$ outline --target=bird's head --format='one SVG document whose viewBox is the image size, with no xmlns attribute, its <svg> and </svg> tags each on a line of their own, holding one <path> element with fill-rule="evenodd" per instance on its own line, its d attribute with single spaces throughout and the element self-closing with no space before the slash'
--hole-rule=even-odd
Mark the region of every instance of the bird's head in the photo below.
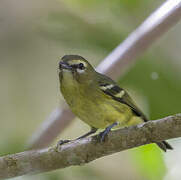
<svg viewBox="0 0 181 180">
<path fill-rule="evenodd" d="M 96 72 L 89 62 L 85 59 L 82 57 L 78 55 L 66 55 L 62 57 L 60 62 L 59 63 L 59 69 L 60 71 L 59 76 L 61 81 L 63 77 L 66 80 L 75 80 L 80 83 L 83 81 L 90 81 L 88 80 L 92 79 Z"/>
</svg>

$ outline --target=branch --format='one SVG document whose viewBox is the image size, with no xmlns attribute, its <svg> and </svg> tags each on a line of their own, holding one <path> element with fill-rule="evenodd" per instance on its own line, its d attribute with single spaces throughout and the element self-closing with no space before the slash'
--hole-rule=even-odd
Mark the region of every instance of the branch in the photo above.
<svg viewBox="0 0 181 180">
<path fill-rule="evenodd" d="M 139 125 L 113 131 L 109 133 L 106 142 L 100 144 L 97 140 L 97 136 L 86 138 L 79 140 L 57 147 L 46 149 L 40 150 L 28 151 L 6 156 L 0 158 L 0 179 L 14 177 L 26 174 L 44 172 L 50 171 L 55 169 L 68 167 L 74 165 L 81 165 L 87 163 L 104 156 L 111 154 L 142 145 L 169 139 L 174 138 L 181 137 L 181 114 L 177 114 L 172 116 L 166 117 L 162 119 L 154 121 L 150 121 Z"/>
<path fill-rule="evenodd" d="M 145 20 L 134 32 L 129 35 L 127 39 L 116 48 L 101 62 L 97 68 L 97 71 L 106 74 L 116 80 L 123 72 L 125 72 L 128 67 L 130 67 L 134 60 L 136 62 L 136 57 L 145 51 L 149 47 L 151 46 L 153 42 L 157 40 L 160 37 L 172 27 L 180 20 L 181 16 L 181 0 L 168 0 L 162 5 Z M 60 114 L 55 119 L 51 118 L 44 123 L 41 128 L 37 130 L 31 141 L 31 148 L 42 148 L 48 146 L 54 139 L 63 129 L 58 126 L 53 126 L 52 124 L 56 124 L 63 125 L 64 128 L 70 123 L 74 117 L 71 112 L 71 111 L 66 109 L 62 111 L 61 109 L 57 109 L 57 113 Z M 44 124 L 49 124 L 49 126 L 44 126 Z M 66 126 L 65 125 L 66 120 Z"/>
<path fill-rule="evenodd" d="M 127 39 L 126 39 L 107 56 L 100 64 L 97 68 L 98 71 L 106 74 L 114 79 L 118 79 L 116 78 L 120 76 L 120 74 L 124 72 L 126 67 L 131 66 L 129 65 L 133 62 L 131 61 L 136 61 L 136 57 L 142 53 L 149 47 L 151 46 L 153 42 L 157 40 L 159 38 L 172 27 L 181 19 L 181 0 L 168 0 L 163 4 L 144 21 L 134 32 L 129 35 Z"/>
</svg>

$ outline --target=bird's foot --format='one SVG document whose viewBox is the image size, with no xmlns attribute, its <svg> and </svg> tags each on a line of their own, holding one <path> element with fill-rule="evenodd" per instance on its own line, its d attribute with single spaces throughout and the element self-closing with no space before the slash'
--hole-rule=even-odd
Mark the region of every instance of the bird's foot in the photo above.
<svg viewBox="0 0 181 180">
<path fill-rule="evenodd" d="M 60 151 L 62 145 L 68 143 L 72 141 L 70 140 L 59 140 L 56 146 L 57 151 Z"/>
<path fill-rule="evenodd" d="M 72 140 L 59 140 L 57 144 L 58 146 L 59 144 L 59 146 L 67 143 L 71 141 Z"/>
<path fill-rule="evenodd" d="M 106 141 L 107 136 L 108 132 L 105 130 L 101 132 L 98 134 L 98 141 L 102 143 Z"/>
<path fill-rule="evenodd" d="M 108 134 L 111 130 L 112 127 L 113 129 L 113 127 L 118 125 L 118 123 L 116 122 L 114 123 L 109 126 L 102 132 L 98 135 L 98 138 L 100 142 L 105 142 L 106 138 Z"/>
<path fill-rule="evenodd" d="M 71 142 L 71 140 L 59 140 L 57 144 L 57 148 L 64 144 Z"/>
</svg>

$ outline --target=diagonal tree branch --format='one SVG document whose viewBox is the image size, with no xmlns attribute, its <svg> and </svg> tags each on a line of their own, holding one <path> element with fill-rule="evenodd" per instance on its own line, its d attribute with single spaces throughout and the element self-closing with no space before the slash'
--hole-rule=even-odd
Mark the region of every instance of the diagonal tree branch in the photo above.
<svg viewBox="0 0 181 180">
<path fill-rule="evenodd" d="M 139 125 L 117 130 L 110 132 L 105 143 L 99 143 L 97 140 L 97 136 L 86 138 L 79 140 L 57 147 L 47 149 L 30 151 L 23 152 L 2 157 L 0 157 L 0 179 L 14 177 L 26 174 L 43 172 L 50 171 L 55 169 L 68 167 L 74 165 L 81 165 L 87 163 L 104 156 L 128 149 L 139 146 L 168 139 L 174 138 L 181 137 L 181 114 L 177 114 L 172 116 L 166 117 L 162 119 L 154 121 L 150 121 Z"/>
<path fill-rule="evenodd" d="M 159 38 L 172 27 L 181 19 L 181 0 L 168 0 L 163 4 L 144 21 L 138 28 L 134 31 L 117 47 L 103 60 L 97 68 L 98 71 L 106 74 L 114 79 L 116 79 L 124 72 L 126 68 L 128 68 L 133 61 L 136 61 L 136 57 L 142 53 L 149 47 Z"/>
<path fill-rule="evenodd" d="M 97 68 L 97 71 L 106 74 L 116 80 L 134 61 L 136 61 L 136 57 L 145 51 L 155 41 L 160 37 L 178 22 L 181 18 L 181 0 L 168 0 L 163 4 L 144 21 L 134 32 L 129 35 L 127 39 L 116 48 L 101 62 Z M 48 146 L 61 131 L 71 122 L 74 117 L 71 112 L 71 111 L 66 109 L 62 110 L 57 108 L 56 113 L 58 115 L 54 118 L 50 118 L 43 124 L 41 128 L 37 130 L 37 131 L 31 140 L 31 148 L 42 148 Z M 57 126 L 52 125 L 55 123 Z"/>
</svg>

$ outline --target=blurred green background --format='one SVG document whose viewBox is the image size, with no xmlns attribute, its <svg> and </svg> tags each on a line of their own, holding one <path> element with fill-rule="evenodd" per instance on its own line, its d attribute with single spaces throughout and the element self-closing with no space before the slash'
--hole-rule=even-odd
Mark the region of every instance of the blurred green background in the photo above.
<svg viewBox="0 0 181 180">
<path fill-rule="evenodd" d="M 30 1 L 18 0 L 14 1 L 8 0 L 1 0 L 0 5 L 0 80 L 0 108 L 1 121 L 0 132 L 0 154 L 3 155 L 16 152 L 23 151 L 28 140 L 35 131 L 55 107 L 57 107 L 63 100 L 59 92 L 59 86 L 57 66 L 59 57 L 68 54 L 79 54 L 86 58 L 95 66 L 112 50 L 138 26 L 148 15 L 164 2 L 163 0 L 111 0 L 54 0 L 50 1 L 46 0 L 34 0 Z M 181 28 L 181 24 L 177 24 L 174 28 L 167 33 L 138 59 L 137 63 L 119 80 L 120 84 L 132 94 L 147 115 L 152 119 L 157 119 L 169 115 L 181 112 L 181 78 L 180 74 L 181 66 L 180 56 L 181 38 L 180 34 Z M 180 180 L 181 176 L 181 157 L 180 153 L 181 147 L 181 140 L 178 139 L 169 141 L 174 146 L 175 150 L 164 154 L 154 145 L 149 145 L 119 153 L 106 157 L 97 160 L 84 166 L 68 168 L 34 176 L 27 176 L 15 178 L 20 179 L 56 180 L 60 179 L 67 180 L 103 179 L 140 180 Z M 84 133 L 88 130 L 87 126 L 79 120 L 76 120 L 67 128 L 59 138 L 71 138 L 76 137 Z"/>
</svg>

